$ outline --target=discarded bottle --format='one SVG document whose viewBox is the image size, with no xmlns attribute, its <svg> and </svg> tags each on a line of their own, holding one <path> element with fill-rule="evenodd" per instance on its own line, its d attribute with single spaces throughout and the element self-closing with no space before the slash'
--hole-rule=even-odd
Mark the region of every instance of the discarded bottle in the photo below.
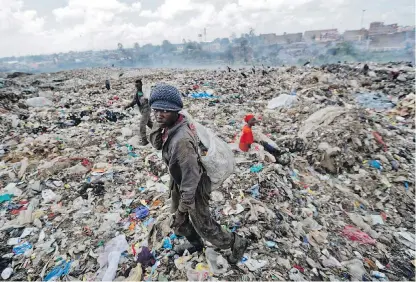
<svg viewBox="0 0 416 282">
<path fill-rule="evenodd" d="M 385 274 L 378 271 L 371 271 L 371 276 L 375 277 L 376 278 L 386 278 L 386 275 Z"/>
<path fill-rule="evenodd" d="M 2 271 L 1 275 L 2 279 L 6 280 L 7 279 L 10 277 L 13 272 L 13 269 L 9 267 L 7 268 L 6 268 Z"/>
</svg>

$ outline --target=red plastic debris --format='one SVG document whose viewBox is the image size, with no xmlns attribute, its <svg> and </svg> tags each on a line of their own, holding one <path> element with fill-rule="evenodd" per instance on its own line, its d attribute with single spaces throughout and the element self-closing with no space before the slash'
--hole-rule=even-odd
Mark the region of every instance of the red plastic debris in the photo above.
<svg viewBox="0 0 416 282">
<path fill-rule="evenodd" d="M 346 225 L 348 226 L 345 226 L 342 232 L 342 235 L 353 241 L 360 242 L 358 243 L 365 244 L 375 244 L 376 242 L 377 241 L 369 236 L 369 235 L 355 227 L 350 225 Z"/>
<path fill-rule="evenodd" d="M 372 133 L 375 139 L 379 144 L 383 145 L 383 150 L 386 151 L 387 151 L 387 146 L 385 142 L 383 141 L 381 136 L 378 132 L 374 131 Z"/>
<path fill-rule="evenodd" d="M 81 163 L 84 167 L 87 167 L 92 166 L 91 162 L 87 159 L 83 159 Z"/>
<path fill-rule="evenodd" d="M 302 273 L 304 273 L 304 268 L 300 266 L 295 264 L 295 265 L 292 266 L 297 269 Z"/>
<path fill-rule="evenodd" d="M 10 214 L 11 213 L 13 215 L 18 215 L 21 211 L 26 210 L 28 209 L 25 207 L 20 207 L 22 208 L 11 210 Z"/>
</svg>

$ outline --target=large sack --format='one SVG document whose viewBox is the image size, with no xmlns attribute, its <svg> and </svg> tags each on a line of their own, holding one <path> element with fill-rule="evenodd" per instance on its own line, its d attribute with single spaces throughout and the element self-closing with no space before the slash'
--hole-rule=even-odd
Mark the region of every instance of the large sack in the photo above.
<svg viewBox="0 0 416 282">
<path fill-rule="evenodd" d="M 185 111 L 180 112 L 187 118 L 189 123 L 195 126 L 198 137 L 201 142 L 208 150 L 207 154 L 205 155 L 202 154 L 200 157 L 202 164 L 206 170 L 209 177 L 212 183 L 212 190 L 219 188 L 223 182 L 225 180 L 234 172 L 235 166 L 235 162 L 234 155 L 231 149 L 228 144 L 215 135 L 212 130 L 193 120 L 191 116 Z"/>
</svg>

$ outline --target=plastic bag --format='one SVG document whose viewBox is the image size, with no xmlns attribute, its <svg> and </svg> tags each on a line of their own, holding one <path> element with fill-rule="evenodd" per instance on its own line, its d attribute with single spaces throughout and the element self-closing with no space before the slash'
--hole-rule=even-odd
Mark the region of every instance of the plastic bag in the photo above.
<svg viewBox="0 0 416 282">
<path fill-rule="evenodd" d="M 31 107 L 47 107 L 55 105 L 53 103 L 53 102 L 48 99 L 44 97 L 33 97 L 35 98 L 30 98 L 26 100 L 26 104 Z"/>
<path fill-rule="evenodd" d="M 42 196 L 43 199 L 45 203 L 53 202 L 53 201 L 61 199 L 59 198 L 61 197 L 56 194 L 50 189 L 46 189 L 41 192 Z"/>
<path fill-rule="evenodd" d="M 335 118 L 345 113 L 346 109 L 342 107 L 336 106 L 328 106 L 317 111 L 308 117 L 308 120 L 304 121 L 302 126 L 298 132 L 298 136 L 304 139 L 309 136 L 310 133 L 315 131 L 319 128 L 323 126 L 327 126 L 333 122 Z"/>
<path fill-rule="evenodd" d="M 63 261 L 61 264 L 55 267 L 45 276 L 44 281 L 54 280 L 62 276 L 66 275 L 70 272 L 71 266 L 71 261 Z"/>
<path fill-rule="evenodd" d="M 377 241 L 369 236 L 369 235 L 355 227 L 350 225 L 346 225 L 348 226 L 345 226 L 342 232 L 343 235 L 349 239 L 353 241 L 356 241 L 363 244 L 375 244 L 376 242 Z"/>
<path fill-rule="evenodd" d="M 219 254 L 215 252 L 215 250 L 211 248 L 207 248 L 205 252 L 205 254 L 208 264 L 210 271 L 215 275 L 223 274 L 224 273 L 228 271 L 229 265 L 226 259 Z"/>
<path fill-rule="evenodd" d="M 206 281 L 210 278 L 211 274 L 209 270 L 209 266 L 203 263 L 198 263 L 195 268 L 196 269 L 188 269 L 187 271 L 187 275 L 188 281 Z"/>
<path fill-rule="evenodd" d="M 102 281 L 110 281 L 114 280 L 118 266 L 119 261 L 122 253 L 129 248 L 129 246 L 126 240 L 125 235 L 119 235 L 108 242 L 106 245 L 103 253 L 101 253 L 97 259 L 97 261 L 100 265 L 99 276 L 103 275 L 102 277 Z"/>
<path fill-rule="evenodd" d="M 208 152 L 205 156 L 201 156 L 201 161 L 209 176 L 212 184 L 212 190 L 219 188 L 223 181 L 229 177 L 234 171 L 235 167 L 235 162 L 234 155 L 228 144 L 215 135 L 210 129 L 194 121 L 187 111 L 183 111 L 182 114 L 187 118 L 189 123 L 194 125 L 199 139 L 206 148 L 208 148 Z"/>
<path fill-rule="evenodd" d="M 294 95 L 293 95 L 282 94 L 275 98 L 274 98 L 268 102 L 267 108 L 269 109 L 282 108 L 280 107 L 289 108 L 291 107 L 297 103 L 297 97 Z"/>
</svg>

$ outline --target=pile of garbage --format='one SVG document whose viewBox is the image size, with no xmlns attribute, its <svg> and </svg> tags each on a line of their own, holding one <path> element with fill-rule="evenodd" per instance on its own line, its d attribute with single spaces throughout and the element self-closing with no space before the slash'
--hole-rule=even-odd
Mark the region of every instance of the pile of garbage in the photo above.
<svg viewBox="0 0 416 282">
<path fill-rule="evenodd" d="M 415 70 L 407 64 L 371 64 L 365 73 L 361 64 L 342 64 L 321 66 L 202 70 L 160 69 L 147 70 L 104 68 L 31 75 L 22 73 L 1 76 L 0 95 L 0 231 L 1 238 L 0 269 L 2 280 L 164 281 L 173 280 L 293 280 L 365 280 L 370 281 L 415 280 L 415 87 Z M 250 239 L 250 244 L 242 260 L 235 267 L 225 260 L 228 250 L 218 250 L 207 241 L 205 251 L 179 256 L 173 248 L 187 240 L 177 236 L 170 229 L 168 189 L 169 176 L 160 152 L 149 146 L 140 146 L 138 108 L 124 110 L 122 106 L 132 100 L 136 78 L 141 78 L 146 86 L 162 81 L 174 85 L 181 91 L 186 110 L 194 119 L 214 132 L 233 148 L 236 165 L 235 172 L 212 193 L 211 213 L 224 229 Z M 254 113 L 260 123 L 254 127 L 256 144 L 266 141 L 278 150 L 285 159 L 275 158 L 256 145 L 247 153 L 238 150 L 238 141 L 246 113 Z M 105 80 L 110 81 L 112 87 L 106 88 Z"/>
</svg>

